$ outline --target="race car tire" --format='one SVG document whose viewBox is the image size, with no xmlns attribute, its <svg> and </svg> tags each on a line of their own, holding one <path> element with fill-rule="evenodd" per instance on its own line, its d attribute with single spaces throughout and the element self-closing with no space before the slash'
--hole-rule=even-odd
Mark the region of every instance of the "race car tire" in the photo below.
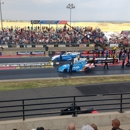
<svg viewBox="0 0 130 130">
<path fill-rule="evenodd" d="M 87 68 L 89 67 L 85 68 L 85 72 L 88 71 L 89 68 Z"/>
<path fill-rule="evenodd" d="M 130 65 L 130 64 L 127 63 L 126 66 L 129 67 Z"/>
<path fill-rule="evenodd" d="M 67 69 L 66 69 L 62 72 L 67 73 Z"/>
</svg>

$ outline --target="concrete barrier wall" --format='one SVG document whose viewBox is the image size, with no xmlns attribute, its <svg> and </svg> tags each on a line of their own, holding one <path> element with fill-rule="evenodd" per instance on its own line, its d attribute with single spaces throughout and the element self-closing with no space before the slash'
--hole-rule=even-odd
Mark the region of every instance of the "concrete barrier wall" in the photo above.
<svg viewBox="0 0 130 130">
<path fill-rule="evenodd" d="M 2 55 L 16 55 L 17 51 L 1 51 L 2 53 Z"/>
<path fill-rule="evenodd" d="M 78 115 L 77 117 L 67 116 L 49 117 L 42 118 L 28 119 L 24 121 L 20 120 L 6 121 L 1 121 L 0 124 L 0 130 L 11 130 L 15 128 L 17 128 L 19 130 L 31 130 L 32 128 L 36 128 L 40 126 L 44 127 L 45 129 L 56 130 L 62 130 L 67 129 L 68 124 L 73 123 L 75 124 L 77 129 L 81 129 L 82 126 L 87 124 L 89 125 L 93 123 L 94 123 L 99 127 L 101 127 L 110 126 L 109 129 L 111 126 L 111 122 L 113 119 L 118 118 L 120 121 L 122 126 L 123 125 L 130 125 L 130 111 L 123 113 L 122 114 L 117 112 L 94 114 L 90 114 Z"/>
</svg>

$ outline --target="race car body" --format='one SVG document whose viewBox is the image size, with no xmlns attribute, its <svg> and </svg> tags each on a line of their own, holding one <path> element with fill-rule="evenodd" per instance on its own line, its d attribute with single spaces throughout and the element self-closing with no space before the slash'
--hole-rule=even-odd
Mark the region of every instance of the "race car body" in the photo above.
<svg viewBox="0 0 130 130">
<path fill-rule="evenodd" d="M 71 104 L 70 106 L 62 110 L 61 109 L 61 114 L 59 115 L 67 115 L 80 114 L 85 114 L 92 113 L 93 115 L 93 111 L 94 112 L 98 113 L 98 111 L 93 108 L 85 109 L 86 110 L 81 110 L 81 107 L 76 105 L 77 104 L 73 105 L 75 104 Z"/>
<path fill-rule="evenodd" d="M 68 52 L 62 55 L 57 55 L 52 57 L 51 61 L 70 61 L 74 58 L 76 58 L 79 54 L 80 56 L 80 52 Z"/>
<path fill-rule="evenodd" d="M 86 50 L 81 53 L 82 54 L 89 54 L 89 50 Z"/>
<path fill-rule="evenodd" d="M 101 63 L 102 63 L 106 62 L 106 58 L 95 58 L 95 62 L 96 64 Z M 107 58 L 107 62 L 110 63 L 114 63 L 112 62 L 117 63 L 119 62 L 119 59 L 117 58 L 112 59 L 114 58 Z M 91 58 L 90 60 L 92 60 Z"/>
<path fill-rule="evenodd" d="M 80 60 L 78 61 L 72 65 L 72 72 L 76 72 L 87 71 L 87 70 L 95 67 L 94 63 L 88 63 L 84 60 Z M 58 72 L 70 72 L 70 64 L 67 64 L 63 65 L 58 68 Z"/>
<path fill-rule="evenodd" d="M 98 64 L 106 62 L 106 58 L 90 58 L 88 59 L 84 58 L 80 58 L 80 60 L 85 61 L 83 60 L 87 60 L 87 63 L 93 63 Z M 113 58 L 115 59 L 111 58 L 107 58 L 107 62 L 110 63 L 114 63 L 112 62 L 117 63 L 119 62 L 119 58 Z M 77 58 L 75 58 L 74 61 L 75 62 L 79 59 Z"/>
</svg>

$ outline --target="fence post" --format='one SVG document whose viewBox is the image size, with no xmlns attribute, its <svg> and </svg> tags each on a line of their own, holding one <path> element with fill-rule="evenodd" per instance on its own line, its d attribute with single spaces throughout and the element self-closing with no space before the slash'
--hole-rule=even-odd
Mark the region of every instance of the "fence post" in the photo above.
<svg viewBox="0 0 130 130">
<path fill-rule="evenodd" d="M 22 100 L 22 106 L 23 110 L 22 108 L 23 112 L 23 122 L 25 120 L 25 116 L 24 107 L 24 100 Z"/>
<path fill-rule="evenodd" d="M 122 101 L 123 95 L 121 93 L 120 98 L 120 113 L 123 113 L 122 108 Z"/>
<path fill-rule="evenodd" d="M 74 97 L 73 106 L 74 108 L 73 113 L 73 117 L 76 117 L 75 108 L 75 95 Z"/>
</svg>

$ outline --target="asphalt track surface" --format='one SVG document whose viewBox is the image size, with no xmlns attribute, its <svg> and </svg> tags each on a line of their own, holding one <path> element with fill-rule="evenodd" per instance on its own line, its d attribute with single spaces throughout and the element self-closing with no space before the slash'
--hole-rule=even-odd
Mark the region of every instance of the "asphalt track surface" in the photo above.
<svg viewBox="0 0 130 130">
<path fill-rule="evenodd" d="M 125 93 L 130 92 L 130 82 L 119 82 L 117 83 L 105 83 L 99 84 L 83 85 L 71 86 L 65 87 L 67 86 L 59 87 L 48 87 L 40 88 L 26 89 L 22 90 L 4 91 L 0 91 L 0 97 L 1 101 L 8 100 L 25 99 L 41 98 L 54 97 L 71 96 L 77 96 L 94 94 L 97 95 L 102 94 L 119 93 Z"/>
<path fill-rule="evenodd" d="M 0 63 L 22 63 L 35 62 L 48 62 L 50 59 L 50 57 L 27 57 L 25 58 L 2 58 L 0 59 Z"/>
<path fill-rule="evenodd" d="M 89 76 L 110 75 L 126 74 L 130 74 L 130 67 L 126 67 L 123 69 L 122 70 L 121 66 L 109 66 L 109 70 L 103 69 L 103 66 L 98 66 L 93 69 L 89 70 L 86 72 L 82 72 L 74 73 L 76 72 L 70 73 L 58 73 L 57 71 L 58 65 L 57 67 L 51 68 L 27 68 L 23 69 L 7 70 L 0 70 L 0 80 L 4 80 L 19 79 L 39 78 L 65 78 L 81 76 Z M 42 62 L 48 62 L 50 59 L 50 57 L 30 57 L 28 58 L 5 58 L 0 59 L 0 63 L 19 63 Z M 61 63 L 64 64 L 64 62 Z"/>
</svg>

